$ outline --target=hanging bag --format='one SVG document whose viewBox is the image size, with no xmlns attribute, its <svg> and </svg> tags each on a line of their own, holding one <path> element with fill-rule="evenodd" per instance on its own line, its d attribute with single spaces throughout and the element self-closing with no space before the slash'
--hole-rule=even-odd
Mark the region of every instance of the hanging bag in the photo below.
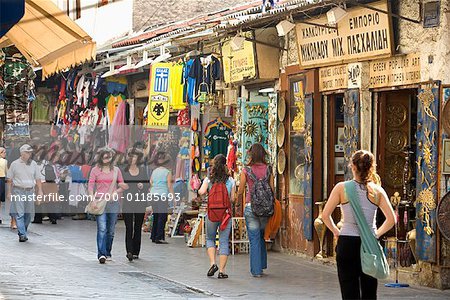
<svg viewBox="0 0 450 300">
<path fill-rule="evenodd" d="M 360 254 L 361 258 L 362 272 L 377 279 L 386 279 L 389 275 L 389 265 L 380 244 L 370 229 L 366 219 L 362 211 L 359 200 L 356 196 L 357 195 L 354 181 L 347 181 L 344 186 L 346 197 L 350 203 L 352 208 L 354 217 L 358 225 L 360 233 L 361 243 Z"/>
<path fill-rule="evenodd" d="M 94 199 L 90 202 L 88 204 L 85 209 L 85 212 L 92 215 L 102 215 L 104 212 L 106 207 L 107 201 L 107 200 L 104 194 L 100 199 Z M 111 195 L 114 188 L 116 184 L 118 173 L 118 168 L 114 166 L 114 173 L 112 182 L 108 191 L 108 194 Z M 107 199 L 110 200 L 112 199 Z"/>
</svg>

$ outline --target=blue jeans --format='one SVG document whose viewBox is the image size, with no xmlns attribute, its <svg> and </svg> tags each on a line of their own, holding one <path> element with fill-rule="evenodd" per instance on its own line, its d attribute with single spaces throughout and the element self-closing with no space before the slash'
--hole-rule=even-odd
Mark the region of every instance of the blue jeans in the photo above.
<svg viewBox="0 0 450 300">
<path fill-rule="evenodd" d="M 250 206 L 246 206 L 244 210 L 244 215 L 246 222 L 247 231 L 250 245 L 250 270 L 252 275 L 262 275 L 262 270 L 267 268 L 267 253 L 264 238 L 264 233 L 265 229 L 268 219 L 267 217 L 258 217 L 254 215 Z"/>
<path fill-rule="evenodd" d="M 222 231 L 219 230 L 219 255 L 230 255 L 229 243 L 229 239 L 231 230 L 232 220 L 230 219 L 226 228 Z M 217 230 L 220 226 L 220 222 L 211 222 L 208 217 L 206 220 L 206 248 L 216 248 L 216 236 Z"/>
<path fill-rule="evenodd" d="M 29 225 L 31 221 L 34 216 L 34 201 L 29 201 L 23 198 L 34 194 L 34 190 L 27 191 L 14 188 L 13 187 L 12 192 L 11 215 L 15 217 L 18 231 L 18 235 L 26 237 L 27 235 L 27 230 Z M 14 198 L 14 196 L 19 197 L 21 198 Z M 13 200 L 16 199 L 16 201 Z"/>
<path fill-rule="evenodd" d="M 111 257 L 111 252 L 114 236 L 115 230 L 115 226 L 117 221 L 119 208 L 120 208 L 119 203 L 108 203 L 106 206 L 105 211 L 102 215 L 96 216 L 97 226 L 97 237 L 98 259 L 102 256 Z"/>
</svg>

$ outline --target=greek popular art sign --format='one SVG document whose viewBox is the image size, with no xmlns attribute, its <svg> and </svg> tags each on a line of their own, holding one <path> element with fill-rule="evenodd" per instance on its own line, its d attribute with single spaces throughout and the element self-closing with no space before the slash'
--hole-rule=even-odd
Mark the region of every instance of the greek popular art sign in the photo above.
<svg viewBox="0 0 450 300">
<path fill-rule="evenodd" d="M 421 71 L 420 54 L 418 53 L 412 53 L 414 54 L 403 55 L 392 57 L 387 59 L 371 61 L 370 64 L 370 88 L 385 87 L 390 87 L 402 85 L 406 85 L 419 83 L 421 80 L 421 76 L 420 69 Z"/>
<path fill-rule="evenodd" d="M 171 63 L 159 63 L 154 65 L 153 65 L 150 71 L 150 84 L 147 128 L 151 130 L 167 130 L 169 121 L 169 91 L 170 69 Z"/>
<path fill-rule="evenodd" d="M 382 57 L 389 57 L 392 52 L 392 45 L 390 24 L 388 15 L 384 13 L 379 12 L 366 8 L 353 8 L 347 10 L 347 14 L 337 24 L 337 29 L 326 28 L 317 26 L 300 23 L 296 25 L 300 63 L 303 68 L 311 68 L 325 65 L 340 64 L 351 61 L 359 61 Z M 384 11 L 388 10 L 387 1 L 381 1 L 379 2 L 371 3 L 370 6 Z M 323 16 L 318 19 L 314 19 L 314 23 L 321 24 L 327 24 L 327 17 Z"/>
</svg>

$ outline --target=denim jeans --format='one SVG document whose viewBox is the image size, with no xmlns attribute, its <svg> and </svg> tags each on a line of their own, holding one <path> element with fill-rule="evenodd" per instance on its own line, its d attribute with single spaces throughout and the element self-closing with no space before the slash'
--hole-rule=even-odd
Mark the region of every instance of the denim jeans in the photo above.
<svg viewBox="0 0 450 300">
<path fill-rule="evenodd" d="M 111 257 L 111 252 L 114 236 L 115 230 L 115 226 L 117 221 L 119 208 L 120 208 L 118 201 L 117 203 L 108 203 L 106 206 L 105 211 L 102 215 L 96 216 L 97 226 L 97 238 L 98 258 L 104 256 Z"/>
<path fill-rule="evenodd" d="M 27 236 L 27 230 L 29 225 L 31 221 L 34 216 L 34 201 L 27 201 L 28 199 L 23 198 L 34 194 L 34 190 L 28 191 L 20 190 L 13 187 L 12 192 L 13 197 L 11 205 L 11 215 L 15 217 L 17 226 L 18 234 L 20 236 Z M 14 195 L 19 197 L 14 202 Z"/>
<path fill-rule="evenodd" d="M 154 213 L 153 216 L 153 221 L 151 235 L 151 240 L 154 241 L 164 241 L 165 239 L 165 226 L 167 222 L 168 217 L 168 213 Z"/>
<path fill-rule="evenodd" d="M 230 255 L 229 243 L 230 231 L 231 233 L 232 220 L 230 219 L 226 228 L 222 231 L 219 230 L 219 255 Z M 211 222 L 208 217 L 206 220 L 206 245 L 207 249 L 216 247 L 216 234 L 221 222 Z"/>
<path fill-rule="evenodd" d="M 254 215 L 250 206 L 246 206 L 244 210 L 244 215 L 246 222 L 247 231 L 250 245 L 250 270 L 252 275 L 262 275 L 262 270 L 267 268 L 267 253 L 264 239 L 264 235 L 265 227 L 267 223 L 268 219 L 267 217 L 258 217 Z"/>
</svg>

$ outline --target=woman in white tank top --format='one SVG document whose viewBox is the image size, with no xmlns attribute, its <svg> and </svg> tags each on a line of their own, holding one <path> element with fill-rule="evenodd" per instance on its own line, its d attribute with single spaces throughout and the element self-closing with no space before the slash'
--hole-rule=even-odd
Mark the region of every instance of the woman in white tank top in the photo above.
<svg viewBox="0 0 450 300">
<path fill-rule="evenodd" d="M 323 220 L 326 225 L 338 240 L 336 248 L 336 259 L 340 286 L 343 299 L 376 299 L 377 295 L 377 279 L 362 273 L 360 254 L 361 241 L 358 226 L 354 218 L 352 209 L 345 196 L 344 186 L 345 182 L 340 182 L 333 189 L 330 195 L 323 212 Z M 374 235 L 378 238 L 390 230 L 394 225 L 396 221 L 394 212 L 385 191 L 379 184 L 379 178 L 376 174 L 376 167 L 373 154 L 364 150 L 359 150 L 352 155 L 350 166 L 353 174 L 353 183 L 357 194 L 355 198 L 359 200 L 363 212 L 368 223 L 371 228 Z M 338 229 L 331 215 L 334 210 L 340 204 L 344 216 L 344 220 L 342 230 Z M 377 229 L 375 221 L 376 212 L 379 207 L 386 218 L 381 227 Z"/>
</svg>

